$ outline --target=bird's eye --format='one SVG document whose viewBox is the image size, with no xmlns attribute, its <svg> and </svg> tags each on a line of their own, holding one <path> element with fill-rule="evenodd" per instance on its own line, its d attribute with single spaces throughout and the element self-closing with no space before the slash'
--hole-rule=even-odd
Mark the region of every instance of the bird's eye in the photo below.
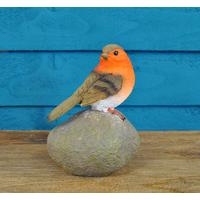
<svg viewBox="0 0 200 200">
<path fill-rule="evenodd" d="M 117 56 L 118 55 L 118 51 L 114 51 L 114 55 Z"/>
</svg>

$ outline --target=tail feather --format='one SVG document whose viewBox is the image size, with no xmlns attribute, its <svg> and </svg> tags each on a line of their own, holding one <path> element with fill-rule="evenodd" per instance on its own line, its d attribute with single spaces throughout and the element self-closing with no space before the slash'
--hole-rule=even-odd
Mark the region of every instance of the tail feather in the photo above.
<svg viewBox="0 0 200 200">
<path fill-rule="evenodd" d="M 49 115 L 48 114 L 48 119 L 49 121 L 53 121 L 60 117 L 65 113 L 71 109 L 81 101 L 80 97 L 76 96 L 77 95 L 72 95 L 72 96 L 68 98 L 68 99 L 64 101 L 51 111 Z"/>
</svg>

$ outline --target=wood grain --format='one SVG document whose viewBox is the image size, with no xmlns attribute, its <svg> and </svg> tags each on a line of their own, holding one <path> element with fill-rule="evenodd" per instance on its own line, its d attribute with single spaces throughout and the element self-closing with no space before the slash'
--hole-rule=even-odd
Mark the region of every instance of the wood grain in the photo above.
<svg viewBox="0 0 200 200">
<path fill-rule="evenodd" d="M 118 43 L 124 46 L 128 49 L 143 50 L 200 50 L 200 26 L 198 26 L 200 19 L 200 12 L 199 8 L 0 8 L 0 37 L 1 41 L 0 46 L 0 50 L 89 50 L 100 50 L 102 46 L 108 43 Z"/>
<path fill-rule="evenodd" d="M 199 169 L 200 163 L 199 157 L 200 147 L 200 131 L 186 132 L 179 132 L 175 131 L 169 132 L 140 132 L 142 140 L 141 146 L 135 158 L 127 166 L 110 176 L 98 178 L 88 178 L 73 176 L 66 173 L 49 158 L 45 142 L 48 132 L 43 131 L 41 132 L 25 132 L 1 131 L 0 134 L 0 192 L 200 192 L 200 173 Z"/>
<path fill-rule="evenodd" d="M 119 109 L 134 123 L 139 130 L 199 130 L 200 110 L 199 112 L 200 92 L 199 76 L 200 72 L 200 28 L 199 24 L 200 18 L 200 8 L 0 8 L 0 15 L 0 95 L 0 129 L 51 129 L 64 119 L 49 125 L 46 117 L 51 108 L 69 96 L 83 81 L 98 62 L 100 51 L 103 46 L 108 43 L 118 43 L 126 48 L 131 58 L 136 72 L 136 87 L 132 94 Z M 80 108 L 76 108 L 64 117 L 70 116 Z"/>
<path fill-rule="evenodd" d="M 199 130 L 200 126 L 199 124 L 200 120 L 200 106 L 187 106 L 189 107 L 181 106 L 163 106 L 165 107 L 157 106 L 121 106 L 116 109 L 118 109 L 126 116 L 128 120 L 132 122 L 138 130 Z M 54 122 L 50 123 L 47 120 L 48 113 L 54 108 L 45 106 L 39 107 L 26 107 L 0 107 L 0 130 L 32 130 L 30 129 L 39 130 L 49 130 L 56 126 L 75 114 L 77 112 L 84 109 L 76 107 L 67 113 L 60 119 Z"/>
<path fill-rule="evenodd" d="M 10 52 L 8 53 L 0 53 L 0 93 L 2 94 L 0 100 L 0 106 L 33 105 L 43 106 L 56 105 L 72 94 L 80 85 L 97 64 L 99 61 L 100 52 L 34 52 L 30 53 L 24 52 Z M 134 91 L 129 98 L 122 105 L 199 105 L 200 99 L 200 85 L 199 77 L 200 71 L 200 53 L 160 52 L 134 52 L 130 51 L 129 54 L 133 64 L 136 74 L 136 85 Z"/>
</svg>

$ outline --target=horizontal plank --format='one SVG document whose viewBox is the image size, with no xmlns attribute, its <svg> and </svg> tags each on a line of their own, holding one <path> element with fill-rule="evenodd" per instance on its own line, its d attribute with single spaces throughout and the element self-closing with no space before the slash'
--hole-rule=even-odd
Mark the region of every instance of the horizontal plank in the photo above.
<svg viewBox="0 0 200 200">
<path fill-rule="evenodd" d="M 29 53 L 25 52 L 0 53 L 0 93 L 2 94 L 0 100 L 0 106 L 21 105 L 56 105 L 72 94 L 75 89 L 79 86 L 98 62 L 100 53 L 96 52 L 33 52 Z M 200 105 L 200 83 L 199 79 L 200 69 L 200 53 L 173 52 L 134 52 L 130 51 L 129 53 L 135 69 L 136 75 L 136 84 L 135 89 L 131 96 L 124 102 L 124 105 Z"/>
<path fill-rule="evenodd" d="M 200 192 L 200 172 L 199 168 L 200 164 L 199 156 L 200 148 L 200 132 L 140 132 L 141 140 L 141 145 L 136 155 L 129 164 L 117 172 L 107 177 L 96 178 L 92 177 L 85 178 L 71 175 L 65 172 L 52 161 L 48 155 L 45 143 L 35 142 L 36 140 L 31 141 L 35 137 L 38 139 L 40 134 L 42 140 L 44 137 L 44 132 L 33 132 L 29 133 L 19 132 L 0 132 L 0 188 L 0 192 Z M 6 134 L 8 138 L 15 137 L 15 143 L 5 142 Z M 31 142 L 21 143 L 23 137 L 25 141 Z M 2 133 L 5 137 L 1 137 Z M 19 139 L 19 143 L 16 142 Z"/>
<path fill-rule="evenodd" d="M 6 131 L 0 130 L 0 145 L 5 144 L 41 144 L 46 143 L 48 134 L 48 131 L 30 131 L 32 130 L 26 131 L 14 131 L 4 130 Z"/>
<path fill-rule="evenodd" d="M 126 106 L 117 108 L 134 124 L 137 130 L 199 130 L 200 112 L 200 107 L 167 107 L 169 106 L 161 107 L 151 107 L 147 106 L 139 107 Z M 60 119 L 55 122 L 51 123 L 47 122 L 47 116 L 50 111 L 53 107 L 0 107 L 0 130 L 49 130 L 61 123 L 70 117 L 77 112 L 81 110 L 80 107 L 76 107 L 70 111 L 64 116 Z"/>
<path fill-rule="evenodd" d="M 200 18 L 200 8 L 0 8 L 0 49 L 3 50 L 100 50 L 106 43 L 119 43 L 127 49 L 136 50 L 200 50 L 200 36 L 199 38 L 200 28 L 199 24 Z"/>
</svg>

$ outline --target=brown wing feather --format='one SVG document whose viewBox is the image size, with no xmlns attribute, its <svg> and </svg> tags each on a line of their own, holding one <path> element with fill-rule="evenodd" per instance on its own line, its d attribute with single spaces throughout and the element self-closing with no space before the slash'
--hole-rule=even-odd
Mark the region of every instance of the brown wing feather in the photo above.
<svg viewBox="0 0 200 200">
<path fill-rule="evenodd" d="M 74 93 L 74 94 L 61 103 L 55 108 L 52 110 L 48 117 L 49 121 L 52 121 L 60 117 L 65 113 L 71 109 L 77 104 L 78 104 L 82 101 L 82 97 L 84 93 L 88 91 L 88 88 L 90 88 L 92 84 L 96 82 L 100 77 L 98 73 L 92 72 L 91 72 L 87 79 L 84 82 Z"/>
<path fill-rule="evenodd" d="M 122 78 L 120 75 L 104 74 L 99 74 L 98 72 L 99 76 L 98 80 L 91 85 L 91 87 L 89 87 L 88 91 L 83 94 L 81 103 L 79 104 L 82 106 L 87 106 L 92 104 L 100 100 L 106 99 L 107 97 L 112 96 L 118 93 L 122 86 L 123 79 Z"/>
<path fill-rule="evenodd" d="M 52 121 L 58 118 L 71 109 L 77 104 L 80 102 L 81 106 L 86 106 L 91 104 L 99 100 L 107 98 L 107 97 L 115 94 L 121 89 L 122 81 L 122 77 L 120 76 L 116 76 L 109 74 L 101 74 L 93 71 L 83 83 L 73 94 L 73 95 L 64 101 L 55 108 L 53 109 L 49 115 L 49 121 Z"/>
</svg>

